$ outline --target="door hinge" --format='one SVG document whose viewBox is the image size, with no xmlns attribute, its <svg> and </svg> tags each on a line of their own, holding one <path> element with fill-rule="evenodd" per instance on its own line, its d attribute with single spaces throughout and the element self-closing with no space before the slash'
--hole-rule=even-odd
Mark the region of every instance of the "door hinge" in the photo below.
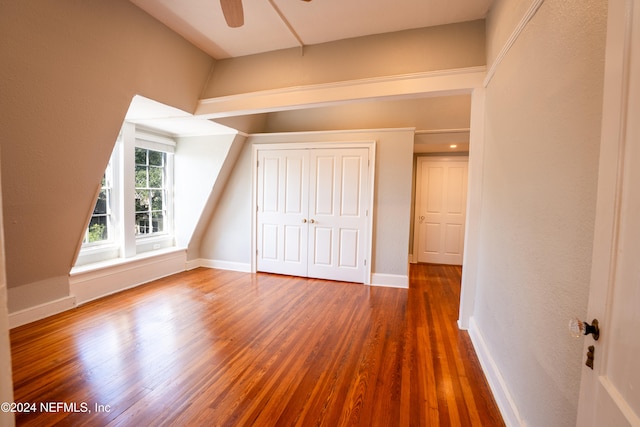
<svg viewBox="0 0 640 427">
<path fill-rule="evenodd" d="M 364 259 L 364 266 L 367 266 L 367 261 L 368 260 Z"/>
</svg>

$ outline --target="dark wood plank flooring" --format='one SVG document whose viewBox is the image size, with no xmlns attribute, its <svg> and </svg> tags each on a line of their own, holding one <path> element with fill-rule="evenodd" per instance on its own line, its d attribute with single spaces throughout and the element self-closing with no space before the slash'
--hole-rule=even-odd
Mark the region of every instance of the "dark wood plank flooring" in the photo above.
<svg viewBox="0 0 640 427">
<path fill-rule="evenodd" d="M 461 269 L 455 266 L 411 265 L 410 290 L 377 287 L 266 274 L 249 274 L 207 269 L 198 269 L 168 277 L 11 331 L 15 402 L 36 404 L 34 412 L 16 414 L 17 426 L 312 426 L 504 426 L 466 332 L 457 329 Z"/>
</svg>

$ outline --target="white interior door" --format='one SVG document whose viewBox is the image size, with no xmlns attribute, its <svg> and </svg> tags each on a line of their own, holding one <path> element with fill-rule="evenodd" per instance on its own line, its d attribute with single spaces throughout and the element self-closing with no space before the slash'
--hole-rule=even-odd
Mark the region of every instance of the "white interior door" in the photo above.
<svg viewBox="0 0 640 427">
<path fill-rule="evenodd" d="M 344 281 L 365 282 L 367 273 L 366 258 L 369 254 L 367 237 L 369 196 L 369 148 L 333 148 L 329 149 L 279 149 L 258 151 L 257 208 L 257 254 L 256 263 L 258 271 Z"/>
<path fill-rule="evenodd" d="M 454 160 L 439 158 L 419 157 L 417 166 L 416 229 L 417 243 L 418 262 L 438 263 L 443 264 L 462 265 L 464 244 L 466 209 L 466 199 L 468 164 L 468 160 Z"/>
<path fill-rule="evenodd" d="M 599 186 L 595 233 L 588 321 L 597 317 L 601 330 L 599 341 L 585 336 L 585 353 L 589 346 L 593 346 L 594 368 L 583 367 L 578 414 L 578 426 L 640 426 L 640 365 L 637 358 L 640 353 L 640 261 L 640 193 L 637 188 L 640 181 L 640 69 L 640 2 L 632 0 L 611 0 L 609 4 L 607 54 L 605 73 L 605 93 L 603 109 L 603 127 L 599 177 Z"/>
<path fill-rule="evenodd" d="M 363 148 L 333 150 L 325 149 L 311 150 L 310 163 L 309 218 L 309 276 L 313 277 L 347 281 L 363 282 L 365 277 L 365 255 L 368 196 L 367 188 L 368 168 L 368 149 Z"/>
<path fill-rule="evenodd" d="M 303 276 L 307 276 L 307 259 L 308 237 L 307 217 L 308 213 L 308 150 L 263 150 L 258 152 L 257 227 L 257 266 L 259 271 Z"/>
</svg>

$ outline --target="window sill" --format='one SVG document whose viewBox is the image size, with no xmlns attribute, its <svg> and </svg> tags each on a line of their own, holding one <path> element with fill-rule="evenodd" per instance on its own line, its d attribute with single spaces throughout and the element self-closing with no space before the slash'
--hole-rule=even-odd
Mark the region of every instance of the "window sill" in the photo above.
<svg viewBox="0 0 640 427">
<path fill-rule="evenodd" d="M 186 248 L 173 247 L 145 253 L 126 259 L 121 258 L 72 268 L 69 279 L 70 292 L 75 298 L 76 304 L 80 305 L 99 298 L 116 293 L 174 274 L 185 271 L 186 267 Z"/>
<path fill-rule="evenodd" d="M 116 258 L 82 265 L 73 267 L 70 272 L 70 277 L 72 277 L 91 272 L 95 272 L 120 266 L 124 266 L 138 262 L 138 261 L 147 260 L 151 258 L 178 253 L 186 251 L 186 248 L 173 246 L 173 247 L 164 248 L 156 250 L 148 251 L 141 253 L 129 258 Z"/>
</svg>

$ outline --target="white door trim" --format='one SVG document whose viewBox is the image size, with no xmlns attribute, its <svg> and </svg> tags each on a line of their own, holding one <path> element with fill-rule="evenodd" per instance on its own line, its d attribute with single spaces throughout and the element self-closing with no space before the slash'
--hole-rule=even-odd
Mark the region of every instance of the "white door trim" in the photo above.
<svg viewBox="0 0 640 427">
<path fill-rule="evenodd" d="M 259 154 L 259 150 L 284 150 L 307 149 L 328 149 L 351 148 L 364 148 L 368 149 L 369 156 L 368 175 L 368 199 L 367 210 L 368 210 L 365 241 L 365 247 L 366 263 L 364 284 L 371 285 L 371 277 L 373 230 L 374 199 L 376 152 L 376 141 L 348 141 L 346 142 L 311 142 L 289 143 L 269 143 L 265 144 L 255 143 L 252 144 L 252 203 L 251 236 L 251 272 L 255 273 L 257 269 L 257 189 L 258 177 L 257 170 Z"/>
<path fill-rule="evenodd" d="M 577 420 L 577 426 L 596 426 L 599 411 L 609 414 L 615 412 L 626 415 L 626 420 L 611 420 L 611 425 L 627 425 L 633 422 L 637 425 L 640 421 L 623 399 L 610 384 L 606 376 L 607 358 L 611 334 L 612 299 L 617 270 L 620 222 L 623 209 L 625 154 L 632 146 L 632 140 L 627 140 L 628 122 L 634 115 L 634 111 L 629 111 L 629 101 L 630 78 L 635 70 L 631 68 L 632 46 L 637 46 L 639 36 L 632 37 L 638 26 L 640 19 L 634 17 L 634 9 L 640 7 L 640 2 L 633 0 L 611 0 L 608 4 L 607 42 L 606 49 L 602 123 L 598 177 L 598 187 L 594 236 L 587 321 L 598 318 L 603 329 L 599 341 L 595 343 L 588 339 L 584 339 L 583 356 L 590 344 L 595 346 L 594 371 L 584 368 L 581 378 Z"/>
</svg>

